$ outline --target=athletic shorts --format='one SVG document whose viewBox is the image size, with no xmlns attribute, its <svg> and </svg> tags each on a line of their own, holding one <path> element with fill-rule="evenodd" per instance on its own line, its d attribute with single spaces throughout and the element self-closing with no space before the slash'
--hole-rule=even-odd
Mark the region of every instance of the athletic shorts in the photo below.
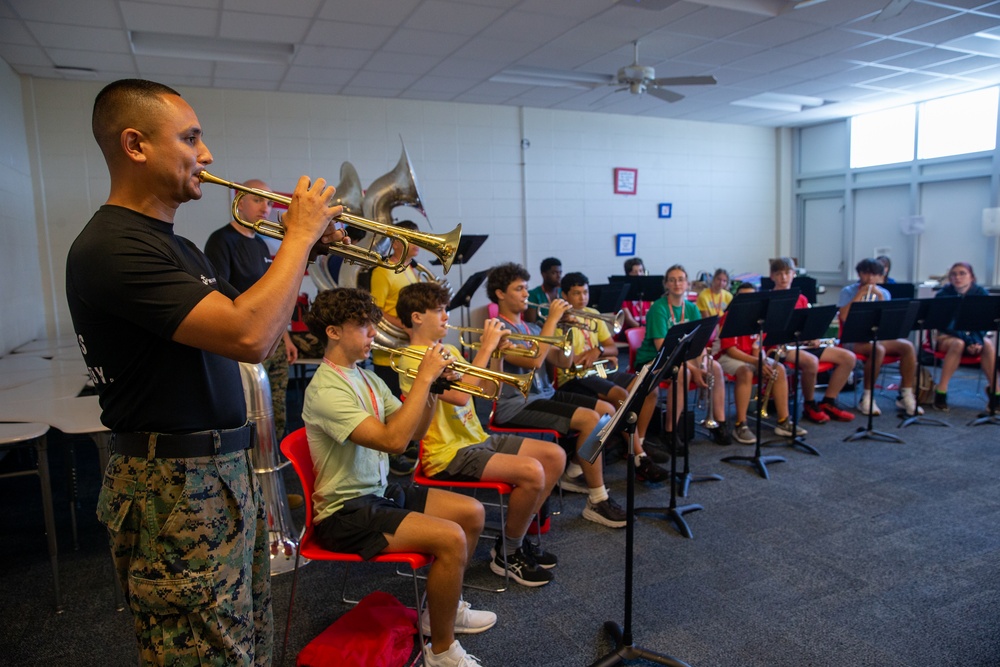
<svg viewBox="0 0 1000 667">
<path fill-rule="evenodd" d="M 744 366 L 750 369 L 753 375 L 756 376 L 758 367 L 756 363 L 742 361 L 728 355 L 723 355 L 717 360 L 722 368 L 724 373 L 731 376 L 735 376 L 739 369 Z M 773 359 L 769 358 L 765 361 L 765 365 L 772 366 L 774 363 Z"/>
<path fill-rule="evenodd" d="M 482 479 L 488 461 L 497 453 L 503 454 L 516 455 L 519 451 L 524 438 L 513 434 L 495 434 L 488 437 L 486 441 L 460 449 L 444 471 L 433 477 L 437 480 L 464 481 L 478 481 Z"/>
<path fill-rule="evenodd" d="M 571 429 L 570 425 L 573 414 L 580 408 L 595 409 L 598 398 L 577 394 L 559 390 L 555 392 L 552 399 L 539 399 L 529 403 L 510 420 L 497 425 L 506 428 L 515 428 L 520 427 L 531 428 L 552 429 L 561 434 L 567 434 Z"/>
<path fill-rule="evenodd" d="M 607 396 L 609 392 L 617 386 L 626 389 L 635 375 L 625 372 L 617 372 L 606 378 L 602 378 L 596 375 L 572 380 L 560 385 L 560 391 L 598 397 L 602 395 Z"/>
<path fill-rule="evenodd" d="M 384 534 L 394 534 L 405 517 L 412 512 L 423 512 L 426 506 L 427 488 L 406 484 L 390 483 L 382 497 L 370 494 L 348 500 L 341 509 L 314 526 L 317 543 L 324 548 L 336 552 L 357 554 L 368 560 L 382 552 L 389 544 Z"/>
</svg>

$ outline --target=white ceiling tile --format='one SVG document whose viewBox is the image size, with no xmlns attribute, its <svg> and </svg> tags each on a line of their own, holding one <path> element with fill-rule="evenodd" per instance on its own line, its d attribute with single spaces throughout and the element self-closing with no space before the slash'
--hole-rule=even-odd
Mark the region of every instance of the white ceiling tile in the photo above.
<svg viewBox="0 0 1000 667">
<path fill-rule="evenodd" d="M 228 38 L 265 41 L 270 42 L 285 42 L 296 43 L 302 41 L 309 29 L 310 21 L 304 18 L 279 16 L 272 16 L 242 12 L 224 11 L 221 16 L 219 36 Z"/>
<path fill-rule="evenodd" d="M 318 13 L 317 18 L 336 21 L 341 20 L 353 23 L 396 26 L 402 18 L 410 15 L 423 0 L 365 0 L 361 3 L 357 0 L 326 0 Z"/>
<path fill-rule="evenodd" d="M 303 45 L 299 49 L 292 63 L 297 66 L 318 67 L 335 67 L 345 69 L 355 69 L 364 66 L 370 59 L 373 53 L 372 51 Z"/>
<path fill-rule="evenodd" d="M 11 44 L 33 45 L 37 43 L 28 30 L 24 22 L 16 19 L 4 20 L 0 24 L 0 43 Z"/>
<path fill-rule="evenodd" d="M 273 0 L 223 0 L 222 9 L 227 10 L 284 16 L 310 18 L 315 17 L 324 0 L 281 0 L 277 2 Z"/>
<path fill-rule="evenodd" d="M 129 43 L 124 31 L 107 29 L 36 22 L 28 22 L 28 28 L 42 46 L 50 48 L 60 48 L 68 44 L 72 44 L 74 48 L 91 51 L 107 51 L 124 54 L 130 51 Z"/>
<path fill-rule="evenodd" d="M 221 11 L 210 9 L 187 8 L 181 11 L 174 7 L 131 1 L 121 1 L 119 6 L 125 19 L 126 29 L 191 36 L 203 36 L 207 37 L 218 36 L 218 31 Z"/>
<path fill-rule="evenodd" d="M 384 43 L 383 49 L 397 53 L 406 53 L 420 55 L 434 55 L 443 56 L 452 54 L 464 44 L 469 43 L 469 38 L 464 35 L 401 28 L 393 33 Z"/>
<path fill-rule="evenodd" d="M 906 39 L 921 41 L 932 44 L 943 40 L 947 40 L 1000 27 L 1000 17 L 993 17 L 969 14 L 959 14 L 947 19 L 897 34 Z"/>
<path fill-rule="evenodd" d="M 53 76 L 52 63 L 51 59 L 45 50 L 40 47 L 20 44 L 0 44 L 0 57 L 9 65 L 13 67 L 19 72 L 24 73 L 29 68 L 47 68 L 48 76 Z"/>
<path fill-rule="evenodd" d="M 322 46 L 336 46 L 344 48 L 370 49 L 382 46 L 394 31 L 388 26 L 381 26 L 369 24 L 351 23 L 340 21 L 315 20 L 310 22 L 309 30 L 303 43 Z"/>
<path fill-rule="evenodd" d="M 441 0 L 425 0 L 405 19 L 404 26 L 415 29 L 445 31 L 457 34 L 474 35 L 485 29 L 502 15 L 504 11 L 494 8 L 477 6 Z"/>
<path fill-rule="evenodd" d="M 122 23 L 113 0 L 74 0 L 70 2 L 63 0 L 6 0 L 19 18 L 26 20 L 58 23 L 68 25 L 120 28 Z"/>
<path fill-rule="evenodd" d="M 374 54 L 365 66 L 365 70 L 388 73 L 397 72 L 418 75 L 428 71 L 441 61 L 440 57 L 428 56 L 419 56 L 411 54 L 399 54 L 380 52 Z"/>
</svg>

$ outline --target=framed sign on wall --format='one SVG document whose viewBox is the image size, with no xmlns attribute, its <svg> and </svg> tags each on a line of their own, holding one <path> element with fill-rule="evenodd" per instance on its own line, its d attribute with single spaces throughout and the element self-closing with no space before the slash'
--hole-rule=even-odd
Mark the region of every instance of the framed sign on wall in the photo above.
<svg viewBox="0 0 1000 667">
<path fill-rule="evenodd" d="M 614 168 L 614 192 L 617 194 L 636 194 L 637 178 L 637 169 L 629 168 Z"/>
<path fill-rule="evenodd" d="M 619 256 L 631 256 L 635 255 L 635 250 L 636 234 L 618 234 L 616 237 L 616 254 Z"/>
</svg>

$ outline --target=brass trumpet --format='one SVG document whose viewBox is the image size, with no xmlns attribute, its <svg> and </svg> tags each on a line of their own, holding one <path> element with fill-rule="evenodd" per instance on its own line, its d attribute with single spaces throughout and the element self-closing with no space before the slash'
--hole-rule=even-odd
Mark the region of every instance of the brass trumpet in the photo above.
<svg viewBox="0 0 1000 667">
<path fill-rule="evenodd" d="M 775 384 L 778 380 L 777 376 L 777 365 L 782 354 L 787 349 L 782 345 L 774 347 L 773 354 L 773 365 L 769 364 L 767 360 L 772 359 L 768 354 L 764 354 L 764 361 L 762 367 L 762 373 L 763 377 L 758 379 L 758 391 L 760 394 L 760 386 L 764 387 L 760 400 L 760 417 L 766 419 L 768 416 L 767 406 L 771 398 Z"/>
<path fill-rule="evenodd" d="M 370 232 L 372 236 L 372 247 L 364 248 L 342 243 L 334 243 L 327 246 L 327 250 L 342 256 L 351 262 L 382 267 L 398 273 L 406 270 L 409 244 L 414 244 L 433 253 L 442 263 L 443 271 L 447 272 L 455 259 L 461 235 L 461 224 L 447 234 L 437 235 L 403 229 L 343 212 L 336 220 L 350 226 Z M 241 225 L 265 236 L 282 240 L 286 229 L 281 223 L 269 220 L 249 221 L 239 216 L 238 205 L 243 196 L 254 195 L 286 206 L 290 204 L 291 197 L 225 180 L 202 170 L 198 175 L 201 182 L 221 185 L 237 191 L 231 207 L 233 218 Z M 376 234 L 398 241 L 402 244 L 401 259 L 394 263 L 373 249 Z"/>
<path fill-rule="evenodd" d="M 565 373 L 569 379 L 579 379 L 596 376 L 602 379 L 606 379 L 608 375 L 617 372 L 618 368 L 618 361 L 614 358 L 604 358 L 596 360 L 590 367 L 585 367 L 578 365 L 565 369 Z"/>
<path fill-rule="evenodd" d="M 547 336 L 513 333 L 507 333 L 505 337 L 509 340 L 523 341 L 529 343 L 528 348 L 515 347 L 505 350 L 503 354 L 511 356 L 521 356 L 531 358 L 537 358 L 540 353 L 540 346 L 544 344 L 553 346 L 560 350 L 563 356 L 569 357 L 572 353 L 572 342 L 570 338 L 572 330 L 568 330 L 565 336 Z M 483 328 L 464 327 L 447 325 L 448 329 L 460 332 L 460 342 L 462 346 L 472 349 L 477 349 L 481 347 L 480 343 L 465 339 L 466 334 L 477 334 L 481 336 L 485 332 Z"/>
<path fill-rule="evenodd" d="M 449 367 L 463 375 L 469 375 L 486 380 L 493 385 L 492 389 L 488 389 L 475 384 L 458 381 L 449 382 L 451 387 L 459 391 L 488 400 L 496 400 L 500 394 L 500 384 L 508 384 L 514 387 L 526 398 L 530 391 L 534 370 L 524 374 L 512 374 L 480 368 L 474 365 L 456 359 Z M 391 348 L 373 342 L 371 347 L 391 354 L 390 365 L 395 372 L 404 373 L 411 378 L 415 378 L 417 374 L 417 369 L 409 368 L 404 370 L 399 368 L 396 362 L 397 357 L 403 356 L 418 360 L 422 360 L 426 352 L 409 347 Z"/>
<path fill-rule="evenodd" d="M 597 330 L 597 322 L 604 322 L 608 329 L 615 335 L 621 332 L 624 326 L 625 318 L 625 314 L 624 310 L 620 310 L 616 313 L 595 313 L 582 309 L 569 309 L 564 313 L 574 317 L 579 320 L 587 321 L 590 330 Z M 548 308 L 550 304 L 539 304 L 528 302 L 528 307 L 541 308 Z"/>
</svg>

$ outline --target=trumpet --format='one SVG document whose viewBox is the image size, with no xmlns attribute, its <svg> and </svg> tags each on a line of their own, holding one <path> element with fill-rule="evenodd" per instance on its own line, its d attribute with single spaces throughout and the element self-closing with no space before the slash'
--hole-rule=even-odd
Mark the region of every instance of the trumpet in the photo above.
<svg viewBox="0 0 1000 667">
<path fill-rule="evenodd" d="M 705 418 L 701 422 L 704 427 L 710 429 L 716 429 L 720 424 L 713 418 L 714 406 L 714 389 L 715 379 L 710 356 L 707 354 L 703 355 L 704 361 L 702 370 L 706 377 L 706 381 L 707 387 L 699 389 L 696 405 L 696 410 L 703 406 L 706 412 Z"/>
<path fill-rule="evenodd" d="M 765 419 L 769 416 L 767 410 L 767 406 L 770 400 L 776 382 L 778 378 L 776 377 L 778 361 L 785 349 L 785 345 L 779 345 L 774 348 L 773 353 L 773 358 L 769 357 L 768 354 L 764 354 L 764 360 L 762 374 L 764 377 L 758 379 L 758 393 L 760 393 L 760 385 L 764 387 L 760 400 L 760 417 Z M 769 359 L 773 359 L 774 365 L 768 363 Z"/>
<path fill-rule="evenodd" d="M 372 247 L 364 248 L 338 242 L 326 246 L 328 251 L 342 256 L 351 262 L 386 268 L 398 273 L 403 272 L 408 264 L 408 249 L 411 243 L 431 252 L 441 261 L 444 273 L 448 271 L 456 256 L 461 234 L 461 224 L 447 234 L 437 235 L 402 229 L 347 213 L 343 213 L 334 219 L 344 224 L 370 232 L 372 236 Z M 201 182 L 225 186 L 237 191 L 231 206 L 233 218 L 241 225 L 263 235 L 280 240 L 284 238 L 285 228 L 281 223 L 269 220 L 250 221 L 241 217 L 238 211 L 238 203 L 245 195 L 253 195 L 287 206 L 292 201 L 291 197 L 225 180 L 202 170 L 198 175 Z M 376 234 L 401 242 L 400 261 L 394 262 L 373 249 Z"/>
<path fill-rule="evenodd" d="M 610 358 L 597 359 L 590 367 L 584 367 L 581 365 L 576 365 L 564 370 L 568 379 L 580 379 L 595 376 L 605 379 L 610 374 L 618 371 L 618 359 Z"/>
<path fill-rule="evenodd" d="M 449 382 L 450 387 L 459 391 L 488 400 L 495 400 L 500 396 L 500 384 L 506 384 L 514 386 L 526 399 L 530 391 L 534 370 L 524 374 L 511 374 L 482 368 L 456 359 L 449 367 L 461 374 L 475 377 L 486 380 L 493 385 L 491 390 L 476 384 L 458 381 Z M 414 368 L 400 369 L 397 364 L 397 358 L 406 357 L 417 360 L 422 360 L 426 352 L 407 347 L 395 348 L 389 347 L 373 342 L 371 347 L 391 354 L 390 365 L 396 373 L 405 373 L 407 377 L 415 378 L 418 370 Z"/>
<path fill-rule="evenodd" d="M 550 345 L 559 349 L 564 356 L 569 357 L 572 353 L 571 329 L 563 336 L 547 336 L 513 333 L 506 333 L 507 340 L 523 341 L 529 344 L 528 348 L 515 347 L 504 350 L 503 354 L 511 356 L 521 356 L 531 358 L 537 358 L 540 353 L 540 345 Z M 480 349 L 481 343 L 465 339 L 465 335 L 482 335 L 485 329 L 479 328 L 446 325 L 448 329 L 460 332 L 460 341 L 462 346 L 471 349 Z"/>
<path fill-rule="evenodd" d="M 568 309 L 565 314 L 587 322 L 590 330 L 597 330 L 599 322 L 604 322 L 608 329 L 615 335 L 621 332 L 624 326 L 625 318 L 625 314 L 624 310 L 620 310 L 616 313 L 596 313 L 581 309 Z M 537 309 L 544 308 L 548 308 L 549 304 L 539 304 L 528 302 L 527 305 Z"/>
</svg>

